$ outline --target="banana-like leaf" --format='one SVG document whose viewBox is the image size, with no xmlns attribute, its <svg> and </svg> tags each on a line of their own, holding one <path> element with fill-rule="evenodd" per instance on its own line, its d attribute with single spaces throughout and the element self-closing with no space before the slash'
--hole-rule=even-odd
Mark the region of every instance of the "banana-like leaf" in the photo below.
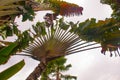
<svg viewBox="0 0 120 80">
<path fill-rule="evenodd" d="M 12 15 L 13 14 L 17 14 L 21 11 L 11 10 L 7 10 L 9 11 L 0 11 L 0 16 Z"/>
<path fill-rule="evenodd" d="M 0 10 L 5 10 L 14 9 L 15 7 L 15 9 L 19 7 L 23 7 L 19 5 L 8 5 L 6 6 L 0 6 Z"/>
<path fill-rule="evenodd" d="M 59 0 L 49 0 L 50 6 L 50 8 L 51 6 L 54 12 L 63 16 L 68 16 L 81 15 L 83 10 L 83 8 L 75 4 L 69 3 L 65 1 Z M 47 2 L 47 1 L 46 0 L 46 2 Z"/>
<path fill-rule="evenodd" d="M 119 21 L 120 21 L 120 0 L 101 0 L 99 1 L 103 4 L 107 4 L 110 5 L 110 6 L 112 9 L 113 10 L 112 17 Z"/>
<path fill-rule="evenodd" d="M 0 5 L 3 6 L 1 5 L 6 5 L 14 3 L 21 1 L 26 1 L 24 0 L 0 0 Z"/>
<path fill-rule="evenodd" d="M 0 73 L 0 80 L 7 80 L 14 75 L 20 70 L 22 69 L 25 64 L 24 60 L 21 61 L 7 69 Z"/>
<path fill-rule="evenodd" d="M 40 6 L 39 6 L 32 8 L 36 11 L 47 10 L 51 10 L 57 14 L 59 14 L 63 16 L 68 16 L 81 15 L 83 10 L 83 8 L 75 4 L 71 3 L 61 0 L 35 0 L 39 2 L 40 2 Z"/>
<path fill-rule="evenodd" d="M 7 62 L 7 59 L 8 61 L 10 54 L 11 56 L 11 53 L 13 50 L 18 44 L 16 43 L 11 43 L 10 45 L 0 50 L 0 64 L 5 64 L 3 63 Z"/>
<path fill-rule="evenodd" d="M 109 50 L 111 53 L 111 51 L 115 51 L 119 53 L 120 37 L 120 25 L 119 21 L 118 21 L 113 18 L 111 18 L 104 20 L 99 20 L 97 23 L 95 19 L 93 19 L 89 20 L 89 19 L 84 22 L 80 23 L 78 27 L 76 28 L 77 32 L 82 40 L 90 41 L 94 41 L 100 43 L 102 47 L 102 48 L 101 52 L 104 53 Z"/>
</svg>

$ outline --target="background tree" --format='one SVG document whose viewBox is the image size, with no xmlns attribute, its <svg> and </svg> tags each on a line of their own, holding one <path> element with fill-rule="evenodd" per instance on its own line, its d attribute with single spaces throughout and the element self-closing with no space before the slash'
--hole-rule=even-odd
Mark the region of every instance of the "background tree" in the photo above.
<svg viewBox="0 0 120 80">
<path fill-rule="evenodd" d="M 48 63 L 45 71 L 42 73 L 41 78 L 40 80 L 52 80 L 54 78 L 56 80 L 61 80 L 63 78 L 65 80 L 67 80 L 76 79 L 74 80 L 78 79 L 74 76 L 68 75 L 64 75 L 62 72 L 68 71 L 71 66 L 72 68 L 72 65 L 71 64 L 65 65 L 67 59 L 64 57 L 60 57 L 60 58 L 53 60 L 49 62 Z"/>
</svg>

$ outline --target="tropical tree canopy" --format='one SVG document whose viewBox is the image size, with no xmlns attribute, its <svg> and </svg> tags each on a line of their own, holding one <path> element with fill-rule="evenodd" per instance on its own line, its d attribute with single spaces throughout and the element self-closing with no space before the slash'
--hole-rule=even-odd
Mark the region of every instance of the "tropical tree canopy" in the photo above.
<svg viewBox="0 0 120 80">
<path fill-rule="evenodd" d="M 92 47 L 90 46 L 97 44 L 97 43 L 93 42 L 95 43 L 90 43 L 81 39 L 79 35 L 74 33 L 72 27 L 73 27 L 71 23 L 64 22 L 64 19 L 62 18 L 58 20 L 55 20 L 57 21 L 53 24 L 54 25 L 50 27 L 46 27 L 45 28 L 46 24 L 45 22 L 39 22 L 35 25 L 33 25 L 33 28 L 34 32 L 32 32 L 32 39 L 34 39 L 30 44 L 29 42 L 29 46 L 22 51 L 29 54 L 26 54 L 27 57 L 27 55 L 34 59 L 38 60 L 42 63 L 39 63 L 44 65 L 38 65 L 38 68 L 36 68 L 34 74 L 33 73 L 29 76 L 27 80 L 32 79 L 37 79 L 41 73 L 40 72 L 45 68 L 49 61 L 53 60 L 62 56 L 68 55 L 83 51 L 96 48 L 98 48 L 101 46 L 96 46 Z M 76 22 L 76 26 L 74 23 L 74 26 L 78 27 L 77 26 L 78 22 L 77 24 Z M 39 74 L 37 73 L 38 71 L 39 68 Z"/>
<path fill-rule="evenodd" d="M 119 22 L 120 18 L 119 12 L 120 14 L 120 1 L 118 0 L 101 0 L 101 3 L 110 5 L 113 10 L 113 13 L 110 18 L 103 20 L 96 21 L 94 18 L 90 19 L 85 20 L 87 21 L 75 23 L 71 22 L 66 22 L 62 19 L 60 19 L 56 20 L 58 15 L 67 16 L 77 15 L 81 15 L 82 13 L 83 8 L 75 4 L 66 2 L 61 0 L 35 0 L 37 1 L 31 0 L 1 0 L 0 3 L 0 35 L 3 39 L 4 40 L 0 40 L 0 64 L 5 64 L 9 59 L 11 55 L 15 55 L 18 52 L 23 52 L 29 53 L 25 56 L 29 56 L 34 59 L 41 61 L 42 64 L 39 64 L 30 76 L 29 78 L 35 79 L 40 76 L 41 72 L 45 70 L 46 65 L 49 61 L 57 58 L 63 56 L 72 54 L 83 51 L 101 47 L 102 49 L 101 51 L 104 55 L 106 51 L 110 51 L 110 56 L 112 56 L 113 52 L 114 52 L 116 56 L 119 55 L 120 43 L 120 26 Z M 32 21 L 35 16 L 35 11 L 40 11 L 43 10 L 51 10 L 55 13 L 49 13 L 44 16 L 45 22 L 39 22 L 35 25 L 33 25 L 33 30 L 27 30 L 23 32 L 22 32 L 17 28 L 18 26 L 14 21 L 17 16 L 21 16 L 22 14 L 22 21 L 24 21 L 28 20 Z M 18 36 L 17 37 L 16 41 L 12 42 L 4 41 L 8 36 L 12 36 L 14 35 Z M 96 45 L 94 44 L 99 44 L 102 46 L 93 46 L 91 45 Z M 91 46 L 91 48 L 87 48 L 87 46 Z M 96 42 L 94 43 L 89 43 L 91 42 Z"/>
<path fill-rule="evenodd" d="M 0 7 L 0 36 L 4 39 L 11 36 L 11 37 L 15 35 L 17 36 L 17 40 L 14 42 L 10 42 L 2 40 L 0 40 L 0 64 L 5 64 L 7 62 L 11 55 L 13 55 L 17 53 L 15 52 L 20 52 L 28 46 L 33 40 L 33 36 L 29 35 L 31 34 L 31 31 L 27 30 L 23 32 L 21 32 L 17 27 L 19 26 L 14 22 L 16 17 L 18 16 L 18 17 L 22 15 L 22 20 L 23 22 L 27 20 L 28 20 L 32 21 L 35 15 L 35 11 L 48 10 L 52 10 L 54 12 L 55 16 L 55 17 L 59 15 L 65 16 L 78 15 L 82 14 L 82 12 L 83 8 L 75 4 L 70 3 L 60 0 L 39 0 L 38 2 L 33 0 L 1 0 L 0 3 Z M 49 20 L 51 20 L 51 18 L 52 17 L 48 16 Z M 23 67 L 23 64 L 17 64 Z M 18 68 L 16 72 L 20 70 Z M 11 72 L 14 73 L 15 73 L 15 71 Z M 4 73 L 6 74 L 6 73 L 8 70 Z M 67 9 L 68 7 L 69 9 L 69 10 Z M 67 12 L 64 11 L 68 10 L 67 11 Z M 34 58 L 34 57 L 35 56 L 31 57 Z M 10 77 L 12 74 L 9 76 Z M 46 6 L 47 5 L 49 6 Z"/>
<path fill-rule="evenodd" d="M 0 8 L 0 37 L 1 35 L 3 39 L 5 39 L 9 36 L 13 36 L 15 34 L 18 38 L 19 39 L 15 41 L 16 46 L 10 51 L 9 50 L 9 54 L 11 54 L 15 53 L 19 51 L 22 52 L 20 51 L 26 47 L 24 46 L 27 46 L 30 40 L 31 42 L 32 38 L 29 33 L 30 33 L 29 30 L 27 30 L 23 32 L 22 32 L 17 28 L 18 26 L 14 21 L 16 17 L 22 15 L 22 21 L 24 21 L 28 20 L 32 21 L 35 15 L 35 12 L 33 11 L 49 10 L 51 10 L 55 12 L 56 16 L 60 14 L 61 15 L 66 16 L 64 15 L 68 16 L 76 14 L 78 15 L 82 13 L 82 7 L 79 7 L 78 5 L 70 3 L 64 1 L 56 0 L 47 0 L 43 1 L 43 0 L 41 2 L 41 0 L 37 2 L 38 1 L 30 0 L 8 0 L 10 1 L 6 0 L 1 0 L 0 3 L 1 7 Z M 0 46 L 1 49 L 11 44 L 11 42 L 8 42 L 0 40 L 1 43 Z M 62 8 L 65 9 L 65 10 L 62 11 L 60 7 L 63 7 L 64 5 L 68 6 L 70 11 L 65 12 L 63 11 L 66 11 L 66 7 Z M 46 6 L 46 4 L 48 5 L 47 10 L 45 6 Z M 5 60 L 4 62 L 0 62 L 2 63 L 6 62 Z M 51 19 L 50 17 L 49 21 Z M 1 55 L 4 53 L 0 52 L 2 53 Z M 79 9 L 81 10 L 76 10 Z M 56 12 L 57 11 L 59 12 Z M 63 13 L 65 14 L 62 14 Z"/>
<path fill-rule="evenodd" d="M 66 75 L 65 73 L 65 76 L 62 72 L 68 71 L 71 66 L 72 68 L 72 65 L 71 64 L 65 65 L 67 59 L 64 57 L 60 57 L 60 58 L 53 60 L 49 62 L 48 63 L 45 71 L 42 73 L 41 78 L 40 80 L 50 80 L 54 79 L 57 80 L 61 80 L 63 78 L 65 80 L 70 80 L 75 79 L 76 80 L 77 78 L 77 77 L 70 75 Z M 54 77 L 54 78 L 53 79 L 53 77 Z"/>
<path fill-rule="evenodd" d="M 120 13 L 119 15 L 120 11 L 120 0 L 101 0 L 101 3 L 110 5 L 110 6 L 112 9 L 113 10 L 112 17 L 116 19 L 116 20 L 120 20 Z"/>
</svg>

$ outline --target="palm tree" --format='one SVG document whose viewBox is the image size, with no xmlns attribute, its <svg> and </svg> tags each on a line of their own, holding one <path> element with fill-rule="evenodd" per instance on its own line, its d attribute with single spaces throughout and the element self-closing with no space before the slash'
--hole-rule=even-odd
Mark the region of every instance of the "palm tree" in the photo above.
<svg viewBox="0 0 120 80">
<path fill-rule="evenodd" d="M 32 32 L 28 30 L 22 33 L 16 33 L 18 37 L 18 39 L 19 40 L 15 41 L 15 45 L 12 44 L 12 49 L 10 47 L 10 51 L 7 51 L 7 57 L 2 57 L 4 56 L 0 53 L 0 59 L 4 59 L 4 63 L 8 60 L 10 56 L 14 54 L 18 51 L 20 52 L 24 49 L 23 53 L 24 52 L 28 53 L 29 55 L 26 54 L 26 56 L 29 56 L 35 59 L 40 61 L 40 63 L 27 79 L 28 80 L 33 80 L 37 79 L 40 75 L 46 68 L 47 63 L 52 60 L 57 58 L 63 56 L 76 53 L 78 52 L 85 51 L 91 49 L 102 47 L 102 48 L 101 52 L 105 54 L 106 51 L 110 51 L 110 53 L 111 55 L 114 51 L 116 56 L 116 52 L 117 52 L 119 56 L 120 42 L 120 32 L 119 19 L 116 19 L 115 17 L 104 20 L 95 21 L 95 19 L 89 19 L 84 22 L 73 24 L 75 23 L 69 22 L 71 23 L 66 23 L 61 19 L 57 22 L 54 25 L 53 20 L 55 19 L 53 14 L 51 18 L 51 15 L 46 15 L 48 19 L 47 18 L 46 23 L 42 22 L 44 23 L 40 23 L 35 26 L 33 26 L 34 32 Z M 20 5 L 21 7 L 21 1 L 25 2 L 23 3 L 28 3 L 28 5 L 27 7 L 12 8 L 10 7 L 12 10 L 14 9 L 15 11 L 12 11 L 15 13 L 6 14 L 6 12 L 4 13 L 7 15 L 2 15 L 4 14 L 0 13 L 1 25 L 4 24 L 4 20 L 8 23 L 12 21 L 10 20 L 14 21 L 14 16 L 13 18 L 10 16 L 17 15 L 15 14 L 20 15 L 19 12 L 23 15 L 23 21 L 28 20 L 26 19 L 32 20 L 32 19 L 34 16 L 33 10 L 38 11 L 38 10 L 53 10 L 56 18 L 58 14 L 67 16 L 77 14 L 81 14 L 82 8 L 76 5 L 68 3 L 67 8 L 70 8 L 70 11 L 66 12 L 60 7 L 63 7 L 64 5 L 64 9 L 65 9 L 67 3 L 63 1 L 59 0 L 43 0 L 43 2 L 39 3 L 39 4 L 33 1 L 32 0 L 6 0 L 6 2 L 7 2 L 16 1 L 14 5 Z M 5 10 L 5 11 L 9 10 L 8 5 L 9 4 L 6 4 L 1 7 L 3 7 L 6 9 L 1 9 L 0 7 L 1 12 Z M 44 5 L 42 7 L 42 9 L 40 8 L 40 4 L 48 4 L 48 7 L 43 7 Z M 6 29 L 5 27 L 6 32 L 9 32 L 10 28 L 11 27 L 7 27 Z M 3 50 L 1 52 L 4 52 L 4 49 L 9 48 L 11 45 L 9 46 L 8 44 L 8 47 L 4 48 L 0 48 Z M 115 11 L 115 13 L 119 10 L 119 6 L 118 5 Z M 91 46 L 97 44 L 98 43 L 102 46 Z M 8 18 L 2 19 L 5 17 L 9 16 L 11 17 L 9 20 Z M 0 3 L 6 3 L 2 0 L 1 0 Z M 27 9 L 29 13 L 30 11 L 30 14 L 26 13 L 26 11 Z M 97 42 L 97 43 L 89 43 L 93 41 Z M 106 1 L 112 1 L 110 0 L 103 0 Z M 72 8 L 68 6 L 70 5 L 73 7 Z M 23 6 L 27 4 L 24 4 L 22 3 Z M 47 24 L 50 23 L 48 26 L 45 24 Z M 13 5 L 14 2 L 13 3 L 9 3 Z M 116 15 L 119 17 L 119 14 Z M 6 7 L 7 5 L 7 8 L 4 7 Z M 16 31 L 16 26 L 15 29 Z M 30 35 L 33 34 L 32 36 Z M 25 47 L 28 46 L 27 48 Z M 87 47 L 90 46 L 89 48 Z M 27 15 L 27 19 L 26 17 Z"/>
<path fill-rule="evenodd" d="M 120 36 L 119 25 L 119 21 L 118 23 L 115 19 L 111 18 L 112 19 L 107 19 L 104 21 L 101 20 L 97 22 L 96 21 L 95 19 L 87 20 L 85 22 L 81 23 L 77 23 L 75 24 L 71 22 L 70 23 L 66 23 L 61 19 L 52 26 L 54 27 L 46 28 L 47 29 L 46 34 L 40 35 L 40 31 L 39 34 L 37 31 L 39 31 L 46 30 L 42 27 L 47 26 L 43 23 L 42 22 L 42 26 L 40 25 L 43 29 L 37 28 L 40 29 L 35 31 L 37 32 L 33 35 L 36 35 L 36 37 L 34 41 L 30 44 L 28 48 L 23 51 L 32 55 L 30 56 L 32 56 L 41 62 L 31 74 L 27 79 L 27 80 L 36 79 L 44 71 L 46 66 L 49 61 L 62 56 L 73 54 L 79 52 L 102 47 L 101 53 L 102 52 L 104 55 L 106 51 L 110 51 L 110 56 L 114 55 L 113 54 L 112 52 L 116 53 L 115 54 L 115 56 L 119 55 Z M 95 44 L 99 44 L 98 43 L 102 45 L 103 46 L 99 46 Z M 92 43 L 92 41 L 98 42 L 96 43 Z M 110 34 L 114 34 L 115 35 L 110 35 Z M 92 46 L 95 45 L 96 45 L 97 46 Z M 46 31 L 42 31 L 44 32 Z M 108 37 L 109 36 L 111 37 Z"/>
<path fill-rule="evenodd" d="M 15 34 L 18 38 L 19 39 L 21 40 L 16 41 L 21 43 L 19 44 L 23 44 L 20 41 L 22 40 L 25 44 L 23 37 L 27 35 L 25 34 L 29 35 L 29 30 L 28 32 L 26 31 L 22 33 L 17 27 L 19 26 L 14 22 L 14 21 L 17 15 L 18 16 L 22 15 L 23 18 L 22 21 L 30 20 L 32 21 L 35 15 L 34 11 L 50 10 L 54 11 L 54 13 L 56 16 L 60 14 L 61 15 L 63 16 L 78 15 L 82 13 L 82 7 L 77 6 L 79 5 L 74 4 L 59 0 L 39 0 L 39 2 L 38 2 L 34 0 L 8 0 L 10 1 L 6 0 L 1 0 L 0 3 L 1 7 L 0 8 L 0 36 L 4 39 L 5 39 L 9 36 L 13 36 Z M 1 49 L 9 45 L 11 45 L 9 44 L 13 42 L 11 42 L 0 40 L 0 49 Z M 65 13 L 66 7 L 63 5 L 65 5 L 70 9 L 66 12 Z M 51 17 L 49 16 L 47 16 L 49 21 L 50 19 L 51 21 Z M 47 20 L 46 23 L 49 23 Z M 61 11 L 61 7 L 63 8 Z M 48 5 L 47 7 L 45 6 Z M 29 40 L 28 41 L 29 43 Z"/>
<path fill-rule="evenodd" d="M 49 62 L 48 63 L 46 69 L 42 74 L 41 76 L 41 80 L 52 80 L 54 76 L 55 78 L 56 76 L 56 80 L 61 80 L 61 78 L 66 79 L 70 79 L 68 80 L 72 79 L 76 79 L 76 77 L 74 76 L 69 75 L 69 76 L 67 75 L 63 75 L 62 72 L 67 71 L 68 71 L 71 66 L 71 64 L 65 65 L 67 59 L 64 57 L 60 57 L 60 58 L 53 60 Z M 52 78 L 50 78 L 51 75 Z"/>
<path fill-rule="evenodd" d="M 47 63 L 52 60 L 62 56 L 68 55 L 79 52 L 91 49 L 98 48 L 101 46 L 91 46 L 96 44 L 98 43 L 92 43 L 84 41 L 79 38 L 81 37 L 76 34 L 70 31 L 73 29 L 69 27 L 73 27 L 63 21 L 63 19 L 60 19 L 60 20 L 56 22 L 53 26 L 54 27 L 45 28 L 46 24 L 44 22 L 40 23 L 40 22 L 35 25 L 37 26 L 33 26 L 34 32 L 35 33 L 32 33 L 34 37 L 34 39 L 32 43 L 30 43 L 28 47 L 24 50 L 22 51 L 29 54 L 29 56 L 30 56 L 35 59 L 40 61 L 40 63 L 27 79 L 28 80 L 32 80 L 33 78 L 33 80 L 37 79 L 40 75 L 46 68 Z"/>
<path fill-rule="evenodd" d="M 34 11 L 38 11 L 51 10 L 55 13 L 53 13 L 54 16 L 52 17 L 51 18 L 52 14 L 51 15 L 46 15 L 45 22 L 46 20 L 46 25 L 47 23 L 49 27 L 52 22 L 53 24 L 53 20 L 57 19 L 56 18 L 56 16 L 60 15 L 65 16 L 78 15 L 82 14 L 82 12 L 83 8 L 75 4 L 69 3 L 64 1 L 58 0 L 37 0 L 39 1 L 35 0 L 8 0 L 10 1 L 6 0 L 1 0 L 0 3 L 1 7 L 0 8 L 0 36 L 4 39 L 9 36 L 13 36 L 14 34 L 19 37 L 21 35 L 22 35 L 21 31 L 17 28 L 18 26 L 14 21 L 17 15 L 18 16 L 22 15 L 23 18 L 22 21 L 30 20 L 32 21 L 35 15 Z M 8 46 L 11 42 L 4 41 L 0 40 L 0 48 L 2 49 L 3 47 Z M 68 7 L 70 9 L 67 9 Z M 47 5 L 49 6 L 46 6 Z M 66 11 L 67 10 L 67 13 Z"/>
<path fill-rule="evenodd" d="M 18 40 L 13 43 L 14 42 L 11 42 L 0 40 L 0 64 L 3 64 L 7 62 L 11 55 L 15 54 L 17 52 L 21 52 L 23 48 L 24 49 L 29 43 L 30 40 L 30 42 L 32 41 L 32 37 L 29 34 L 29 30 L 22 33 L 17 27 L 18 25 L 15 24 L 14 21 L 16 17 L 17 16 L 18 16 L 22 15 L 23 17 L 22 21 L 30 20 L 32 21 L 35 15 L 34 11 L 49 10 L 53 10 L 56 15 L 56 16 L 60 14 L 60 15 L 64 16 L 77 15 L 81 14 L 83 9 L 77 5 L 69 3 L 68 3 L 64 1 L 58 0 L 60 1 L 54 0 L 41 0 L 44 2 L 39 1 L 39 3 L 34 0 L 8 0 L 10 1 L 6 0 L 1 0 L 0 3 L 0 28 L 1 26 L 0 31 L 0 36 L 4 37 L 2 38 L 4 39 L 9 36 L 13 36 L 13 34 L 17 34 L 16 35 L 18 38 Z M 68 12 L 65 12 L 66 7 L 69 8 Z M 59 8 L 63 8 L 62 10 Z M 48 5 L 47 7 L 45 6 Z M 14 44 L 15 42 L 15 46 Z M 65 5 L 67 6 L 64 6 Z"/>
</svg>

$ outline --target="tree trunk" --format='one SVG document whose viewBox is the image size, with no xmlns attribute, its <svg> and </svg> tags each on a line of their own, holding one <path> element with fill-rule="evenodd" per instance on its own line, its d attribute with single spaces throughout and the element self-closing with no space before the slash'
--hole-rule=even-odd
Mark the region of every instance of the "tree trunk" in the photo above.
<svg viewBox="0 0 120 80">
<path fill-rule="evenodd" d="M 38 76 L 39 78 L 41 74 L 46 68 L 46 65 L 42 62 L 41 61 L 39 65 L 38 63 L 38 65 L 34 70 L 27 78 L 26 80 L 37 80 Z"/>
<path fill-rule="evenodd" d="M 56 80 L 61 80 L 59 76 L 59 69 L 57 67 L 56 76 Z"/>
</svg>

